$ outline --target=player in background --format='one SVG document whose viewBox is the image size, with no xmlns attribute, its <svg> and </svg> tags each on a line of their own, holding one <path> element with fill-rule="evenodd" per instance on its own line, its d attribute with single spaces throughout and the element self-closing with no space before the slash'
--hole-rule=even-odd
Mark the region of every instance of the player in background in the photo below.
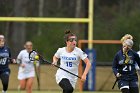
<svg viewBox="0 0 140 93">
<path fill-rule="evenodd" d="M 140 51 L 137 52 L 139 56 L 140 58 Z"/>
<path fill-rule="evenodd" d="M 25 49 L 20 51 L 19 55 L 17 57 L 17 61 L 19 64 L 18 79 L 20 81 L 19 88 L 20 89 L 22 90 L 26 88 L 27 93 L 32 93 L 32 91 L 33 82 L 35 75 L 35 71 L 33 61 L 32 63 L 29 59 L 29 52 L 31 52 L 33 47 L 33 45 L 31 41 L 27 41 L 24 46 L 25 48 Z"/>
<path fill-rule="evenodd" d="M 125 40 L 129 39 L 133 40 L 133 36 L 129 34 L 124 35 L 121 39 L 122 44 L 123 44 Z"/>
<path fill-rule="evenodd" d="M 7 92 L 9 81 L 10 72 L 9 65 L 10 62 L 16 63 L 15 59 L 11 59 L 11 55 L 10 48 L 8 48 L 5 44 L 5 40 L 4 35 L 0 35 L 0 78 L 2 82 L 3 88 L 2 93 L 7 93 Z"/>
<path fill-rule="evenodd" d="M 140 58 L 140 50 L 137 52 L 139 55 Z M 140 49 L 140 45 L 139 44 L 139 49 Z"/>
<path fill-rule="evenodd" d="M 138 77 L 136 72 L 136 68 L 135 64 L 137 63 L 139 67 L 140 65 L 140 59 L 138 55 L 135 51 L 132 50 L 133 42 L 133 40 L 129 38 L 129 39 L 124 40 L 122 44 L 122 49 L 117 52 L 114 58 L 112 68 L 114 73 L 116 77 L 117 79 L 118 77 L 118 86 L 122 93 L 139 93 L 138 84 Z"/>
<path fill-rule="evenodd" d="M 122 44 L 123 46 L 124 41 L 128 39 L 129 39 L 133 40 L 133 36 L 129 34 L 124 35 L 121 39 Z M 140 74 L 140 69 L 137 63 L 136 62 L 135 67 L 139 74 Z M 140 58 L 140 51 L 137 52 L 139 55 Z"/>
<path fill-rule="evenodd" d="M 56 65 L 58 61 L 59 58 L 60 60 L 60 67 L 61 67 L 77 75 L 78 75 L 78 68 L 80 60 L 81 59 L 85 62 L 86 66 L 86 67 L 83 74 L 81 78 L 81 82 L 82 81 L 84 82 L 86 79 L 87 74 L 90 68 L 91 64 L 88 58 L 87 59 L 87 54 L 83 52 L 80 48 L 76 47 L 77 42 L 77 38 L 75 34 L 71 33 L 71 31 L 66 31 L 64 36 L 65 40 L 66 46 L 58 49 L 56 53 L 54 54 L 53 59 L 53 63 L 51 63 Z M 77 77 L 74 76 L 60 69 L 58 69 L 56 73 L 56 81 L 59 86 L 63 89 L 63 93 L 73 93 L 73 91 L 75 87 L 75 85 L 77 81 Z"/>
<path fill-rule="evenodd" d="M 137 64 L 137 69 L 140 76 L 140 68 Z M 140 58 L 140 50 L 137 52 L 139 56 Z M 140 47 L 140 46 L 139 45 L 139 47 Z"/>
</svg>

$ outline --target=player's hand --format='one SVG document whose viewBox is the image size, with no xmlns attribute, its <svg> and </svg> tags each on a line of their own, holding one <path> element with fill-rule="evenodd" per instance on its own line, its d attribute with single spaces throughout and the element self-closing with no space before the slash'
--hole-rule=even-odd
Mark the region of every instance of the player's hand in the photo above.
<svg viewBox="0 0 140 93">
<path fill-rule="evenodd" d="M 81 80 L 83 83 L 86 79 L 86 75 L 83 74 L 81 78 Z"/>
<path fill-rule="evenodd" d="M 53 62 L 52 64 L 53 66 L 58 64 L 56 63 L 58 62 Z"/>
<path fill-rule="evenodd" d="M 122 75 L 119 73 L 117 73 L 116 76 L 118 78 Z"/>
<path fill-rule="evenodd" d="M 16 60 L 14 59 L 12 59 L 12 63 L 16 63 Z"/>
<path fill-rule="evenodd" d="M 25 64 L 20 64 L 20 65 L 23 69 L 25 66 Z"/>
</svg>

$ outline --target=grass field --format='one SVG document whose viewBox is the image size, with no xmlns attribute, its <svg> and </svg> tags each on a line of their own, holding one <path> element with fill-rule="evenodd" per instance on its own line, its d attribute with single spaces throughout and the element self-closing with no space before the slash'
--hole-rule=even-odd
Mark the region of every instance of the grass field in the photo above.
<svg viewBox="0 0 140 93">
<path fill-rule="evenodd" d="M 31 93 L 63 93 L 60 91 L 34 91 Z M 109 91 L 111 92 L 73 92 L 76 93 L 121 93 L 119 92 L 115 92 Z M 26 93 L 26 91 L 8 91 L 8 93 Z"/>
</svg>

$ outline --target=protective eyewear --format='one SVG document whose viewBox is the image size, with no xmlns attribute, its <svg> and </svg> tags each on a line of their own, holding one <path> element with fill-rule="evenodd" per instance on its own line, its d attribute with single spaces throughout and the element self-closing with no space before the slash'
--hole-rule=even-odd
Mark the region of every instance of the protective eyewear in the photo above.
<svg viewBox="0 0 140 93">
<path fill-rule="evenodd" d="M 66 41 L 74 42 L 72 41 L 77 41 L 77 38 L 70 38 Z"/>
</svg>

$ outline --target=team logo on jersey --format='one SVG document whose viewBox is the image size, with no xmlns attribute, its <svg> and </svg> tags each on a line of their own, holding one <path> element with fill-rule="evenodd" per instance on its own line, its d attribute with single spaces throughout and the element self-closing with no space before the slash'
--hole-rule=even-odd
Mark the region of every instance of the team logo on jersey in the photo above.
<svg viewBox="0 0 140 93">
<path fill-rule="evenodd" d="M 61 59 L 66 60 L 77 60 L 76 57 L 72 57 L 62 56 Z"/>
<path fill-rule="evenodd" d="M 6 48 L 5 51 L 7 51 Z"/>
<path fill-rule="evenodd" d="M 4 53 L 0 53 L 0 57 L 1 56 L 5 57 L 8 56 L 10 55 L 6 52 L 2 52 Z"/>
<path fill-rule="evenodd" d="M 120 65 L 125 64 L 126 64 L 124 60 L 125 59 L 119 61 L 119 63 Z M 130 59 L 128 63 L 129 64 L 133 64 L 134 63 L 133 60 Z"/>
<path fill-rule="evenodd" d="M 120 66 L 122 64 L 124 64 L 124 60 L 120 60 L 119 62 Z"/>
</svg>

